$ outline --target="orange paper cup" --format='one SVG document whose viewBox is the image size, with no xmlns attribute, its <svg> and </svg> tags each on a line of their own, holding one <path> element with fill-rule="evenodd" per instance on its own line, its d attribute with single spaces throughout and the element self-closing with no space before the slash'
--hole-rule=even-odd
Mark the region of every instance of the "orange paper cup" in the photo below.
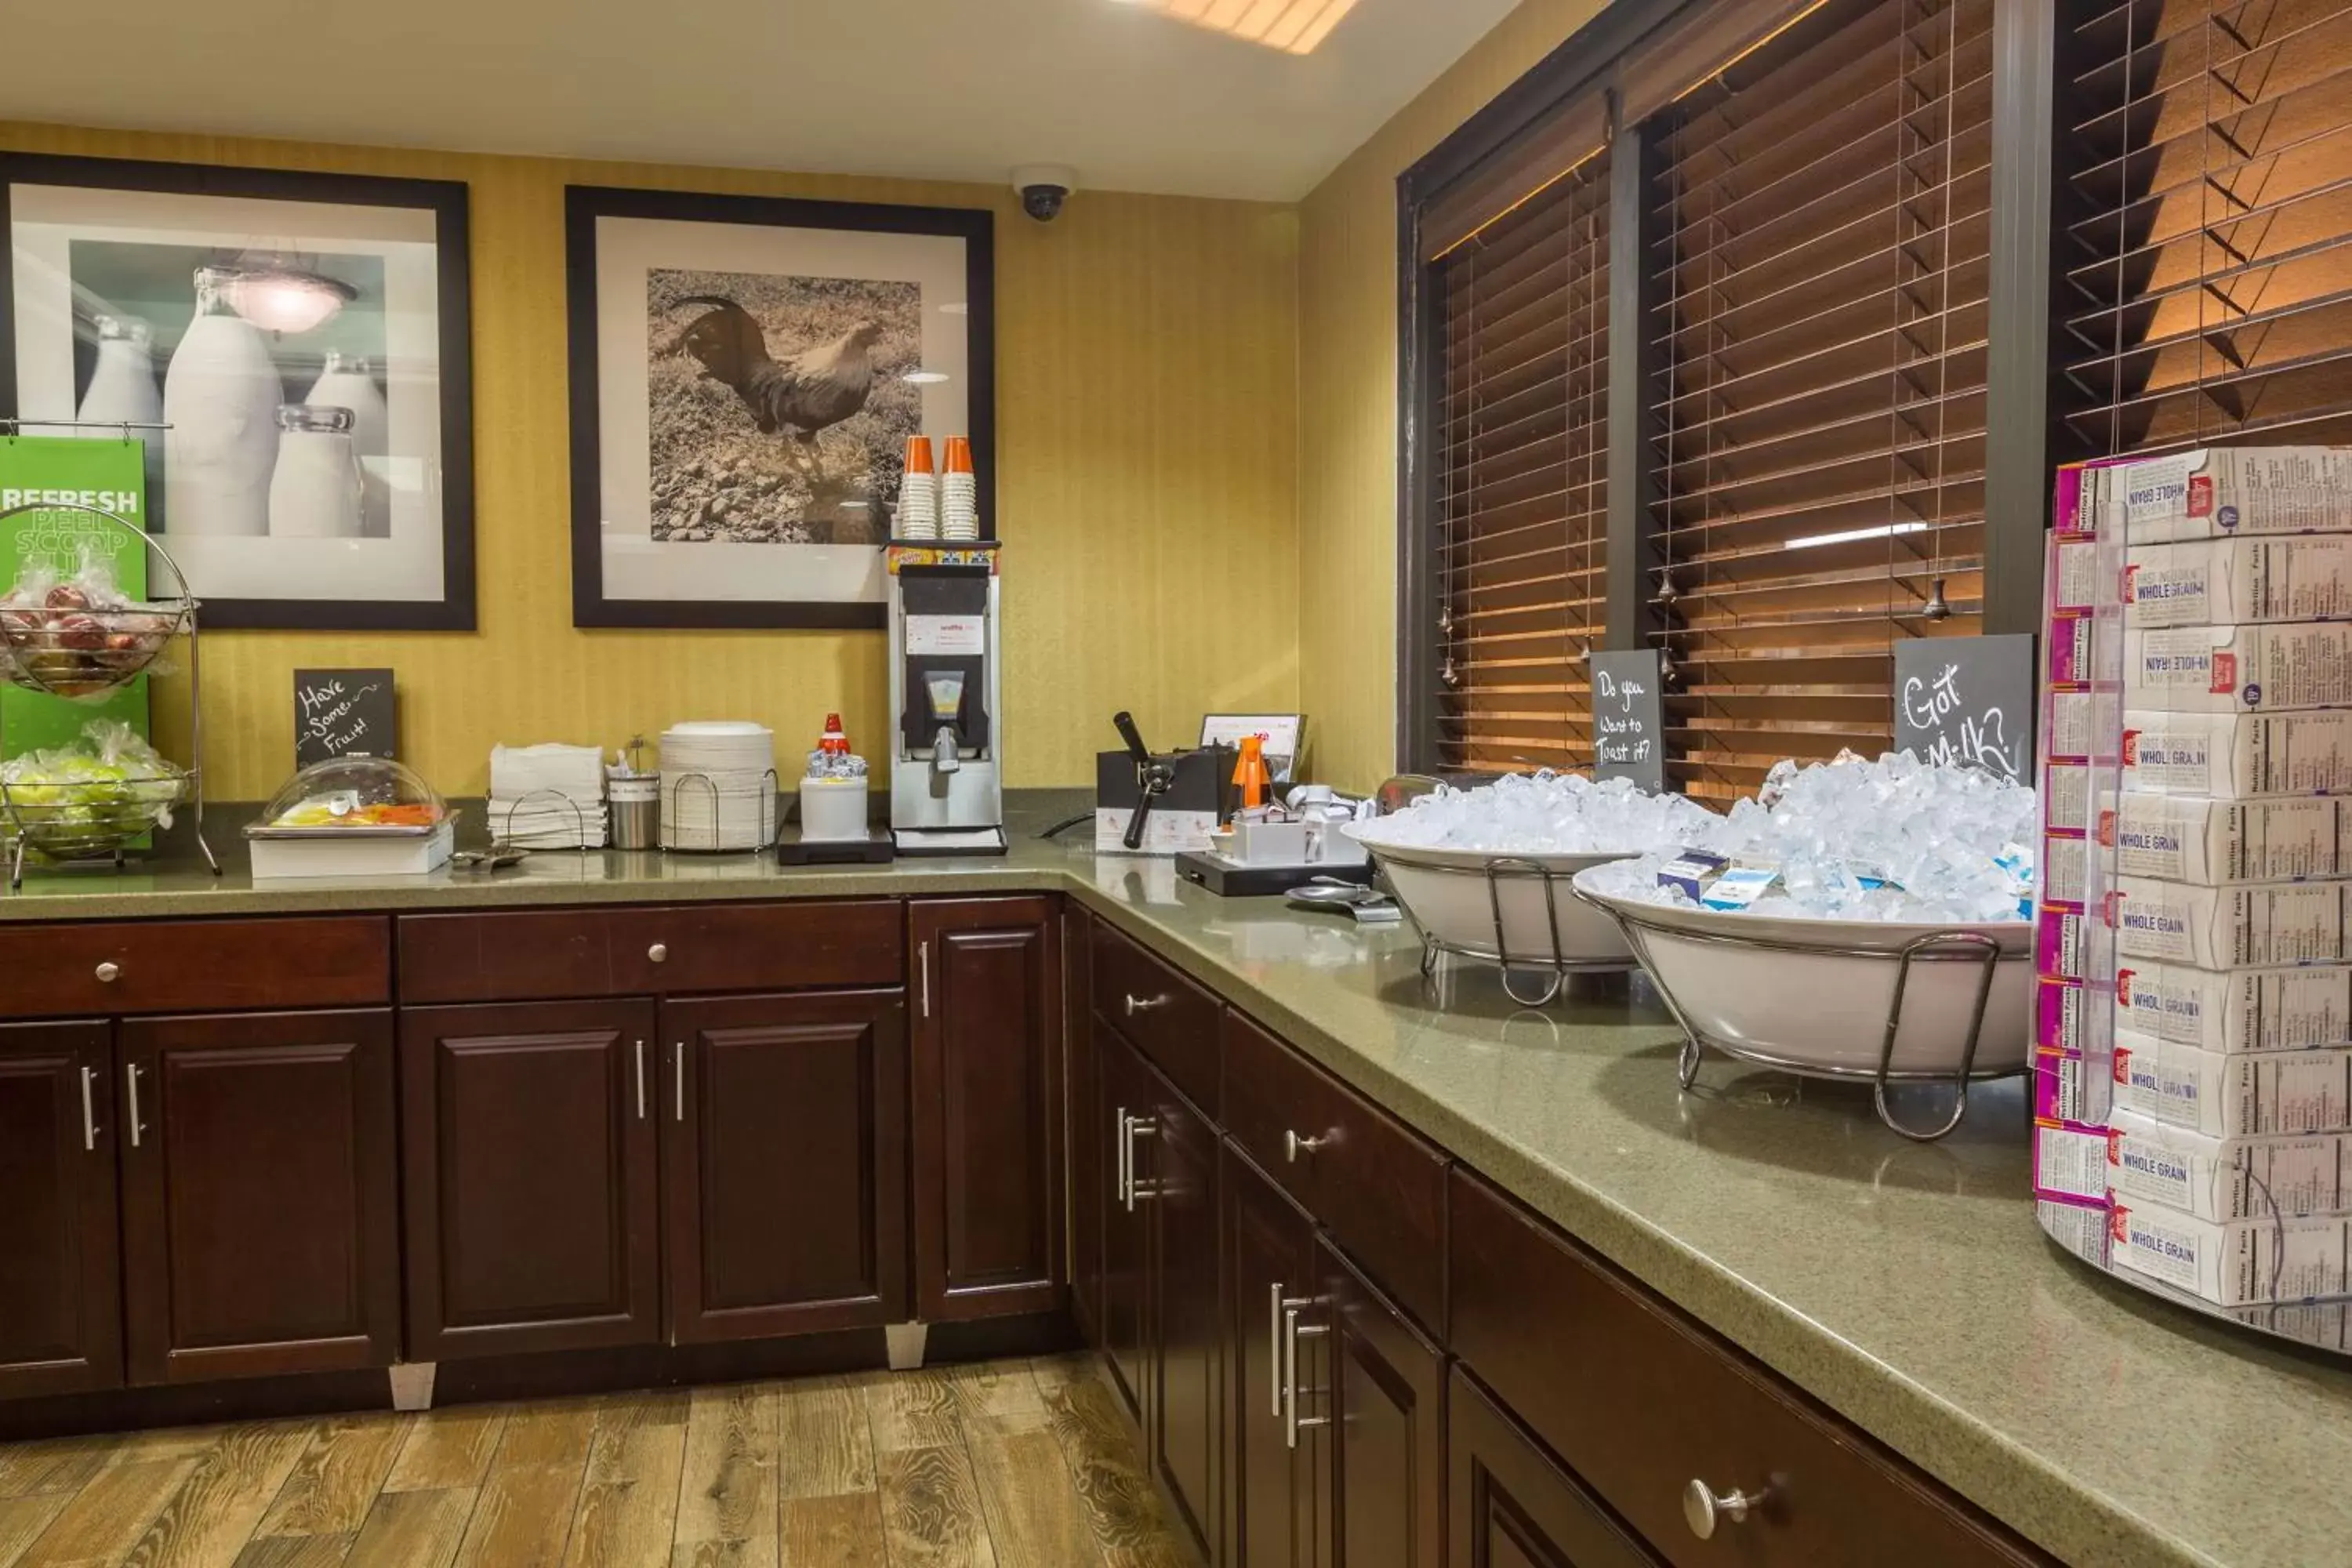
<svg viewBox="0 0 2352 1568">
<path fill-rule="evenodd" d="M 905 458 L 905 471 L 908 473 L 930 474 L 934 472 L 934 462 L 930 438 L 927 436 L 918 435 L 908 438 Z"/>
<path fill-rule="evenodd" d="M 968 474 L 974 471 L 971 448 L 968 437 L 951 436 L 947 438 L 945 472 Z"/>
</svg>

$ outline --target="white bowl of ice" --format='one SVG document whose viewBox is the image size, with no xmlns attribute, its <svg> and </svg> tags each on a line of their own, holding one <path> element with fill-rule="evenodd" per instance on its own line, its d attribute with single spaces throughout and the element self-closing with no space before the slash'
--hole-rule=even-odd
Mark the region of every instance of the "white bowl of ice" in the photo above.
<svg viewBox="0 0 2352 1568">
<path fill-rule="evenodd" d="M 1596 912 L 1632 928 L 1642 964 L 1700 1044 L 1798 1071 L 1832 1076 L 1874 1076 L 1879 1068 L 1897 979 L 1904 978 L 1901 1015 L 1889 1077 L 1955 1077 L 1963 1064 L 1987 954 L 1993 969 L 1970 1070 L 1983 1076 L 2022 1071 L 2029 1062 L 2033 973 L 2031 921 L 1836 920 L 1792 913 L 1777 915 L 1659 903 L 1611 880 L 1606 867 L 1578 874 L 1574 889 Z M 1941 942 L 1904 969 L 1901 954 L 1913 943 L 1957 932 L 1990 945 Z M 1638 862 L 1612 868 L 1633 877 Z"/>
<path fill-rule="evenodd" d="M 1399 814 L 1349 825 L 1344 830 L 1366 847 L 1407 914 L 1428 939 L 1449 952 L 1538 968 L 1631 968 L 1635 958 L 1613 918 L 1574 897 L 1571 879 L 1581 870 L 1654 848 L 1685 843 L 1711 820 L 1710 813 L 1681 796 L 1645 795 L 1627 784 L 1596 785 L 1577 774 L 1511 775 L 1472 790 L 1446 790 L 1418 799 Z"/>
<path fill-rule="evenodd" d="M 2031 789 L 1969 770 L 1934 768 L 1900 754 L 1806 767 L 1780 763 L 1757 799 L 1741 802 L 1706 844 L 1742 864 L 1778 868 L 1779 880 L 1746 910 L 1710 910 L 1661 884 L 1662 853 L 1580 871 L 1573 883 L 1580 899 L 1622 924 L 1641 962 L 1698 1044 L 1798 1071 L 1832 1076 L 1876 1075 L 1902 984 L 1889 1078 L 1955 1077 L 1964 1064 L 1979 1077 L 2022 1071 L 2029 1064 L 2033 975 L 2032 927 L 2020 902 L 2030 887 L 2035 804 Z M 1984 1000 L 1972 1058 L 1968 1046 L 1981 989 Z"/>
</svg>

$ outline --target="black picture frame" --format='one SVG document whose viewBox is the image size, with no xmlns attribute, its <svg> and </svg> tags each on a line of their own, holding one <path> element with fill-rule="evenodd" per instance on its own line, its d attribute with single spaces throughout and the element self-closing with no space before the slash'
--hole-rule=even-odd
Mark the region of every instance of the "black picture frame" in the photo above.
<svg viewBox="0 0 2352 1568">
<path fill-rule="evenodd" d="M 473 414 L 468 185 L 456 182 L 226 165 L 0 152 L 0 425 L 18 418 L 11 186 L 25 184 L 430 211 L 435 226 L 442 505 L 442 595 L 439 600 L 203 598 L 203 624 L 209 629 L 358 631 L 471 631 L 477 628 Z"/>
<path fill-rule="evenodd" d="M 982 538 L 999 539 L 994 494 L 994 212 L 989 210 L 572 185 L 566 187 L 566 262 L 572 463 L 573 625 L 586 628 L 785 629 L 880 629 L 887 624 L 887 605 L 827 601 L 617 600 L 605 596 L 604 578 L 596 224 L 603 217 L 955 237 L 964 242 L 969 428 Z"/>
</svg>

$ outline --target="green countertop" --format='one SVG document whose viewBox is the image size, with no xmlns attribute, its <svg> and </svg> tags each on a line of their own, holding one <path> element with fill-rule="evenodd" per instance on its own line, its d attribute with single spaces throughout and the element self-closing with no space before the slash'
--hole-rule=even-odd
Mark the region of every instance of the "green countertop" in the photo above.
<svg viewBox="0 0 2352 1568">
<path fill-rule="evenodd" d="M 183 868 L 43 876 L 0 901 L 0 921 L 808 896 L 1065 890 L 1234 1002 L 1585 1243 L 2060 1559 L 2083 1565 L 2221 1564 L 2254 1568 L 2352 1562 L 2352 1368 L 2229 1331 L 2095 1276 L 2043 1239 L 2032 1216 L 2023 1091 L 2013 1083 L 1978 1089 L 1961 1131 L 1937 1145 L 1913 1145 L 1877 1125 L 1864 1089 L 1709 1061 L 1694 1092 L 1676 1089 L 1674 1027 L 1643 984 L 1589 984 L 1541 1011 L 1517 1007 L 1484 966 L 1454 963 L 1426 984 L 1408 930 L 1358 930 L 1343 917 L 1291 910 L 1277 899 L 1223 900 L 1177 881 L 1168 862 L 1114 859 L 1037 841 L 1022 826 L 1011 855 L 995 860 L 900 861 L 891 867 L 783 870 L 768 859 L 544 853 L 490 879 L 447 873 L 420 879 L 267 885 Z"/>
</svg>

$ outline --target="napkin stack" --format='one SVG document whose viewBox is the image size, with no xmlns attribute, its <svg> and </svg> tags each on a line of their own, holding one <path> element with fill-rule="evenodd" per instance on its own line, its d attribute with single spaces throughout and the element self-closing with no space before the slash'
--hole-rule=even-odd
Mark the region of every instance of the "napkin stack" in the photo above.
<svg viewBox="0 0 2352 1568">
<path fill-rule="evenodd" d="M 489 832 L 523 848 L 603 847 L 607 840 L 602 755 L 596 747 L 548 743 L 523 747 L 494 746 L 490 761 L 490 797 L 488 806 Z"/>
</svg>

